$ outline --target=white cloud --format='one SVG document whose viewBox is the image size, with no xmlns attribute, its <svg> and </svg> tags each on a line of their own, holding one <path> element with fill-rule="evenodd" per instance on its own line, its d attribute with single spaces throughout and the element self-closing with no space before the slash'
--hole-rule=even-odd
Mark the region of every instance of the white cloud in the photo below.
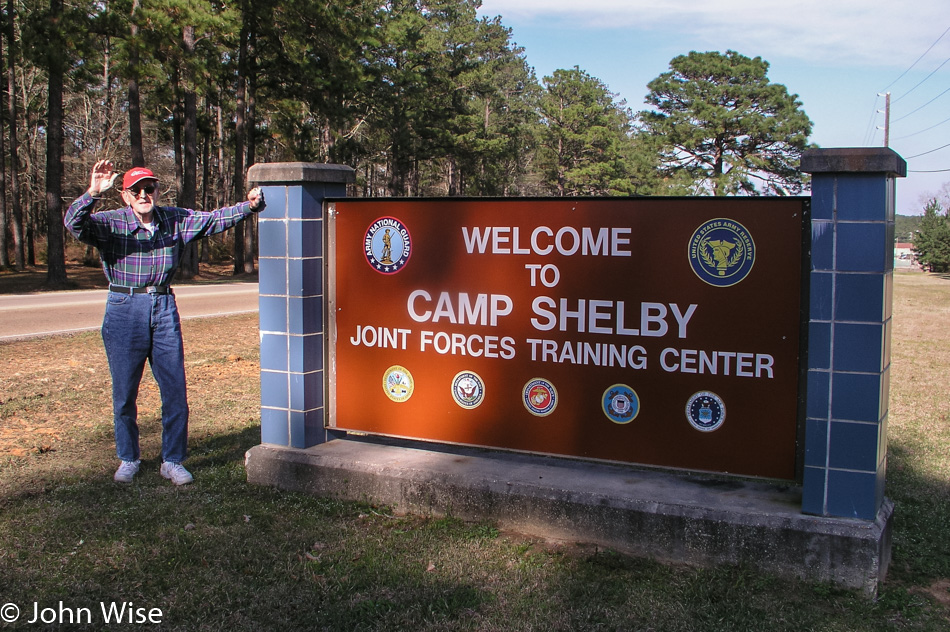
<svg viewBox="0 0 950 632">
<path fill-rule="evenodd" d="M 754 51 L 765 58 L 782 57 L 832 65 L 867 65 L 905 68 L 922 54 L 950 25 L 950 6 L 946 0 L 921 0 L 911 3 L 877 0 L 652 0 L 483 0 L 482 15 L 501 15 L 506 23 L 549 24 L 553 21 L 578 28 L 606 28 L 667 33 L 672 37 L 687 37 L 718 50 L 723 42 L 739 52 Z M 950 36 L 949 32 L 928 56 L 941 61 L 950 56 Z"/>
</svg>

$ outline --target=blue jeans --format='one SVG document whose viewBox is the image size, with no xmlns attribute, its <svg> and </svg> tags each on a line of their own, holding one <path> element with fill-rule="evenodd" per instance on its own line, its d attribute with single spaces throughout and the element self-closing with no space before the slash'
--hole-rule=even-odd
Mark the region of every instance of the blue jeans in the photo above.
<svg viewBox="0 0 950 632">
<path fill-rule="evenodd" d="M 142 294 L 131 295 L 109 292 L 102 329 L 102 336 L 112 378 L 115 438 L 117 455 L 123 461 L 134 461 L 140 459 L 139 438 L 136 401 L 146 359 L 149 363 L 160 390 L 162 405 L 162 461 L 181 463 L 187 455 L 187 431 L 189 410 L 187 401 L 183 347 L 178 310 L 174 295 Z"/>
</svg>

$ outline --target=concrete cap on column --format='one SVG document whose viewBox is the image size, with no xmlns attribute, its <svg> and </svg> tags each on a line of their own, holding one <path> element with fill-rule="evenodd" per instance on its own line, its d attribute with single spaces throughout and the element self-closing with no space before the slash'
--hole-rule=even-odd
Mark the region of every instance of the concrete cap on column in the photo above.
<svg viewBox="0 0 950 632">
<path fill-rule="evenodd" d="M 857 173 L 883 173 L 896 177 L 907 177 L 907 165 L 905 160 L 890 148 L 880 147 L 860 147 L 858 148 L 833 148 L 823 149 L 819 148 L 806 150 L 801 156 L 801 171 L 808 173 L 830 173 L 834 172 Z"/>
<path fill-rule="evenodd" d="M 297 162 L 281 162 L 279 163 L 261 163 L 251 166 L 248 171 L 248 181 L 254 185 L 271 184 L 285 184 L 315 182 L 326 183 L 340 183 L 344 184 L 356 182 L 355 171 L 350 167 L 345 165 Z"/>
</svg>

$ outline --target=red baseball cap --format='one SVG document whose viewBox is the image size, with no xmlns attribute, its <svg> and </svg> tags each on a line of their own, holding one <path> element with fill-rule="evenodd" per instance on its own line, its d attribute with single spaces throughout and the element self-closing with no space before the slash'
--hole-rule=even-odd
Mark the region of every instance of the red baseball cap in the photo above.
<svg viewBox="0 0 950 632">
<path fill-rule="evenodd" d="M 136 167 L 126 172 L 123 179 L 123 188 L 127 190 L 142 180 L 151 180 L 158 181 L 158 179 L 151 170 L 143 167 Z"/>
</svg>

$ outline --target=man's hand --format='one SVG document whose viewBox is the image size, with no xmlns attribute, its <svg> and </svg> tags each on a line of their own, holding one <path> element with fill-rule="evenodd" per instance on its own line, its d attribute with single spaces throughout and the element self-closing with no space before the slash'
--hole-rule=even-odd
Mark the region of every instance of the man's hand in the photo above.
<svg viewBox="0 0 950 632">
<path fill-rule="evenodd" d="M 249 191 L 247 200 L 251 202 L 250 207 L 251 210 L 256 212 L 262 210 L 266 205 L 263 192 L 260 187 L 255 187 Z"/>
<path fill-rule="evenodd" d="M 106 160 L 100 160 L 93 166 L 90 182 L 90 186 L 88 192 L 92 197 L 99 197 L 105 191 L 112 187 L 119 174 L 115 171 L 112 161 Z"/>
</svg>

